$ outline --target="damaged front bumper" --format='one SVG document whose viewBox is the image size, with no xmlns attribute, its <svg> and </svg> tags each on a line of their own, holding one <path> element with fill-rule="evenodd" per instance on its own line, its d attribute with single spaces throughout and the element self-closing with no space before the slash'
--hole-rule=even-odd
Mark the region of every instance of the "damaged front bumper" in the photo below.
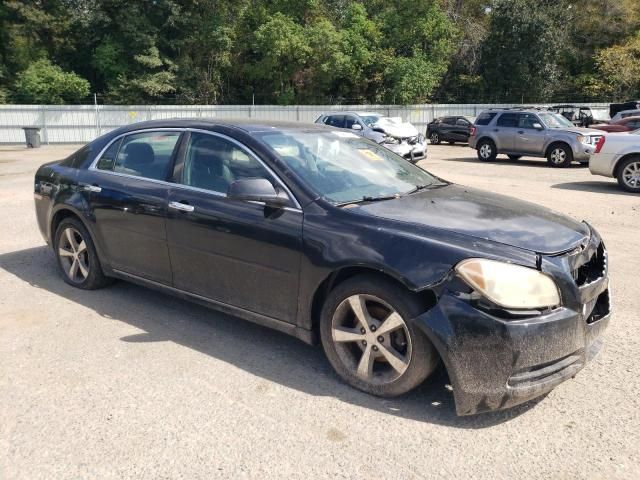
<svg viewBox="0 0 640 480">
<path fill-rule="evenodd" d="M 399 155 L 413 162 L 423 158 L 426 156 L 427 148 L 424 140 L 409 138 L 411 139 L 403 139 L 397 143 L 381 143 L 381 145 Z"/>
<path fill-rule="evenodd" d="M 543 261 L 543 268 L 555 278 L 562 292 L 563 306 L 548 312 L 533 312 L 529 315 L 510 316 L 503 312 L 487 309 L 459 291 L 445 287 L 435 307 L 415 319 L 416 324 L 430 339 L 441 355 L 451 381 L 458 415 L 466 415 L 511 407 L 545 394 L 564 381 L 576 375 L 598 352 L 602 345 L 602 333 L 610 321 L 611 309 L 606 251 L 596 234 L 583 251 L 563 257 L 548 258 Z"/>
</svg>

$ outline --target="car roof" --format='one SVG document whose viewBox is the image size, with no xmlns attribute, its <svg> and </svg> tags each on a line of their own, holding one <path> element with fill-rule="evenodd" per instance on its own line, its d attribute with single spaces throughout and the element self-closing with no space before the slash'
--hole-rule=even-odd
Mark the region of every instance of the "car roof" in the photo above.
<svg viewBox="0 0 640 480">
<path fill-rule="evenodd" d="M 116 132 L 120 134 L 143 129 L 170 128 L 190 128 L 206 130 L 212 130 L 216 127 L 226 127 L 235 128 L 250 133 L 270 131 L 313 130 L 330 130 L 331 127 L 319 124 L 270 120 L 244 119 L 217 119 L 197 118 L 193 119 L 187 118 L 175 118 L 168 119 L 144 121 L 130 124 L 120 128 L 112 133 Z"/>
<path fill-rule="evenodd" d="M 490 108 L 482 111 L 481 114 L 489 112 L 504 113 L 504 112 L 515 113 L 544 113 L 544 111 L 540 109 L 533 107 L 525 107 L 521 108 L 511 107 L 505 107 L 503 108 Z M 550 113 L 555 113 L 553 112 L 547 112 Z"/>
<path fill-rule="evenodd" d="M 322 116 L 335 115 L 341 115 L 350 114 L 360 116 L 383 116 L 381 117 L 387 116 L 382 113 L 378 112 L 356 111 L 349 111 L 343 110 L 345 111 L 334 111 L 324 112 L 320 115 Z"/>
</svg>

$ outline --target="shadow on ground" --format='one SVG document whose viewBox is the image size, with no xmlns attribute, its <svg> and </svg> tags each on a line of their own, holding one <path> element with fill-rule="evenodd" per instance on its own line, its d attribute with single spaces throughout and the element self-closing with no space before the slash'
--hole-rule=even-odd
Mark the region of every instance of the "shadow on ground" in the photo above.
<svg viewBox="0 0 640 480">
<path fill-rule="evenodd" d="M 479 429 L 496 425 L 521 415 L 537 404 L 538 400 L 507 410 L 468 417 L 456 417 L 452 393 L 447 389 L 448 377 L 443 368 L 439 368 L 423 385 L 406 395 L 395 399 L 383 399 L 362 393 L 344 384 L 333 372 L 320 347 L 309 346 L 289 336 L 158 292 L 121 281 L 102 290 L 86 291 L 76 289 L 63 282 L 56 269 L 53 253 L 47 246 L 41 246 L 0 255 L 0 267 L 36 288 L 42 289 L 91 309 L 99 314 L 107 321 L 123 321 L 145 332 L 120 338 L 127 343 L 171 341 L 216 358 L 270 381 L 316 396 L 333 396 L 345 402 L 391 415 L 464 429 Z"/>
<path fill-rule="evenodd" d="M 600 193 L 608 193 L 629 196 L 638 196 L 638 194 L 625 191 L 618 184 L 615 180 L 610 181 L 593 181 L 573 182 L 561 183 L 550 186 L 551 188 L 558 189 L 580 191 Z"/>
<path fill-rule="evenodd" d="M 487 164 L 499 166 L 512 166 L 516 165 L 524 167 L 539 168 L 551 168 L 547 162 L 547 160 L 543 158 L 534 158 L 528 157 L 523 159 L 511 160 L 503 156 L 498 156 L 496 160 L 492 162 L 483 162 L 474 156 L 469 156 L 465 157 L 459 157 L 443 159 L 443 161 L 450 162 L 475 163 L 481 165 L 486 163 Z M 565 167 L 565 169 L 581 169 L 587 166 L 577 163 L 572 163 L 569 167 Z"/>
</svg>

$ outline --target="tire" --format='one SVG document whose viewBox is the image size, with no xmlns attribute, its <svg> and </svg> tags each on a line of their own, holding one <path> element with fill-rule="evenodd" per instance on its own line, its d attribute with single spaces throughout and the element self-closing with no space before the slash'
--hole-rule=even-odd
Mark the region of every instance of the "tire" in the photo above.
<svg viewBox="0 0 640 480">
<path fill-rule="evenodd" d="M 448 141 L 449 145 L 454 145 L 457 143 L 454 141 Z"/>
<path fill-rule="evenodd" d="M 550 166 L 556 168 L 564 168 L 569 167 L 573 160 L 573 154 L 572 150 L 568 145 L 563 143 L 558 144 L 554 144 L 549 147 L 547 154 L 547 160 Z"/>
<path fill-rule="evenodd" d="M 507 155 L 510 160 L 515 161 L 519 160 L 522 156 L 520 155 Z"/>
<path fill-rule="evenodd" d="M 340 284 L 330 292 L 323 306 L 320 322 L 320 331 L 323 348 L 329 361 L 339 376 L 348 384 L 367 393 L 384 397 L 392 397 L 406 393 L 420 384 L 433 372 L 439 361 L 438 355 L 432 344 L 416 325 L 408 321 L 423 311 L 417 300 L 399 286 L 384 278 L 371 275 L 358 275 Z M 356 319 L 364 317 L 355 313 L 359 308 L 366 312 L 366 322 L 362 323 Z"/>
<path fill-rule="evenodd" d="M 617 180 L 621 188 L 629 192 L 636 193 L 640 193 L 640 155 L 635 155 L 624 160 L 617 168 Z"/>
<path fill-rule="evenodd" d="M 487 162 L 495 161 L 497 155 L 497 151 L 494 142 L 488 139 L 482 139 L 477 145 L 477 153 L 478 159 L 482 161 Z"/>
<path fill-rule="evenodd" d="M 438 133 L 436 132 L 432 132 L 429 137 L 430 143 L 434 145 L 439 145 L 441 142 L 441 140 Z"/>
<path fill-rule="evenodd" d="M 109 284 L 112 280 L 104 275 L 94 244 L 89 233 L 80 220 L 76 218 L 70 217 L 62 220 L 56 229 L 54 240 L 54 251 L 59 269 L 65 282 L 77 288 L 88 290 L 101 288 Z"/>
</svg>

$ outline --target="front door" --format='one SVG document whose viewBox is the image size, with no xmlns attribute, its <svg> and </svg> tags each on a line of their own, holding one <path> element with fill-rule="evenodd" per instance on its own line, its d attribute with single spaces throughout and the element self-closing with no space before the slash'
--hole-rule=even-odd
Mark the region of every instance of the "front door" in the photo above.
<svg viewBox="0 0 640 480">
<path fill-rule="evenodd" d="M 228 187 L 233 181 L 245 178 L 266 178 L 278 185 L 277 180 L 250 151 L 234 140 L 218 134 L 192 132 L 187 142 L 180 174 L 175 180 L 179 184 L 169 192 L 168 203 L 167 235 L 173 273 L 174 287 L 223 303 L 281 320 L 294 323 L 297 310 L 298 285 L 302 242 L 302 212 L 292 201 L 291 208 L 273 209 L 262 204 L 228 199 L 226 195 Z"/>
<path fill-rule="evenodd" d="M 169 185 L 165 180 L 173 169 L 173 161 L 181 131 L 155 131 L 154 132 L 134 133 L 116 141 L 107 149 L 92 169 L 80 172 L 79 182 L 85 186 L 91 209 L 96 221 L 96 232 L 112 267 L 118 270 L 169 285 L 172 277 L 166 240 L 166 208 Z"/>
<path fill-rule="evenodd" d="M 545 146 L 546 132 L 544 128 L 536 128 L 533 126 L 537 124 L 542 127 L 543 125 L 539 118 L 534 113 L 519 113 L 518 130 L 516 140 L 514 143 L 514 151 L 525 154 L 542 155 Z"/>
</svg>

